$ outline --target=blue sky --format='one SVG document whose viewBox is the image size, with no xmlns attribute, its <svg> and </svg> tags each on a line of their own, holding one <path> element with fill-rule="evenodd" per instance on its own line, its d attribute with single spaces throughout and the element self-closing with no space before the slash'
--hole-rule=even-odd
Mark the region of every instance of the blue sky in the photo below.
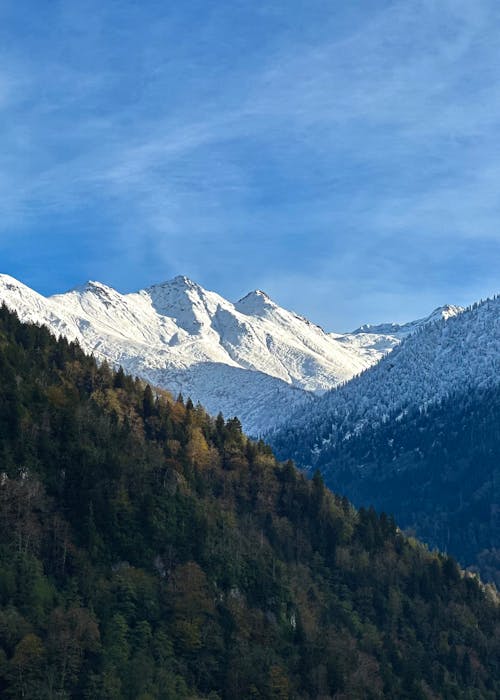
<svg viewBox="0 0 500 700">
<path fill-rule="evenodd" d="M 322 0 L 207 0 L 159 1 L 103 0 L 3 1 L 0 6 L 0 268 L 46 294 L 61 291 L 95 278 L 128 292 L 182 273 L 234 300 L 254 288 L 262 288 L 284 306 L 295 309 L 331 330 L 347 330 L 365 322 L 412 319 L 445 302 L 465 304 L 500 290 L 500 4 L 494 0 L 426 0 L 337 2 Z"/>
</svg>

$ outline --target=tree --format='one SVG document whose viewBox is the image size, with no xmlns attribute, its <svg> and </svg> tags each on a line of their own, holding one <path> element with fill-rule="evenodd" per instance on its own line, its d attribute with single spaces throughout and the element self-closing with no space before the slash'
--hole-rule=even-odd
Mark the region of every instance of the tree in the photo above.
<svg viewBox="0 0 500 700">
<path fill-rule="evenodd" d="M 144 390 L 143 399 L 143 406 L 142 404 L 144 418 L 146 419 L 153 415 L 155 408 L 155 401 L 153 393 L 151 388 L 149 384 L 147 384 Z"/>
</svg>

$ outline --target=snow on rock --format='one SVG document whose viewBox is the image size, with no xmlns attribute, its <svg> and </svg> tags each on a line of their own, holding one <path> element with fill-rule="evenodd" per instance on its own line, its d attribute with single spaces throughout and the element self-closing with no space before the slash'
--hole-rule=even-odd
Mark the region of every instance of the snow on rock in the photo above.
<svg viewBox="0 0 500 700">
<path fill-rule="evenodd" d="M 238 414 L 246 431 L 256 435 L 279 425 L 299 406 L 310 406 L 316 396 L 350 379 L 376 362 L 411 331 L 397 325 L 391 333 L 385 327 L 363 327 L 348 335 L 330 334 L 301 316 L 280 307 L 260 290 L 251 292 L 235 304 L 204 288 L 184 276 L 129 294 L 122 294 L 100 282 L 91 281 L 66 293 L 46 298 L 9 276 L 0 274 L 0 300 L 16 311 L 22 320 L 46 325 L 56 334 L 78 342 L 84 350 L 150 382 L 199 401 L 212 413 L 222 412 L 228 417 Z"/>
</svg>

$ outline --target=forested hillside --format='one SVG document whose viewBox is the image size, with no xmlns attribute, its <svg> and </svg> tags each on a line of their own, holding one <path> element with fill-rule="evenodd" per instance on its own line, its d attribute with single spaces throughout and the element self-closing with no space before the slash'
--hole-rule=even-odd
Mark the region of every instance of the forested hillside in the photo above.
<svg viewBox="0 0 500 700">
<path fill-rule="evenodd" d="M 475 578 L 463 574 L 452 559 L 430 552 L 398 531 L 391 518 L 368 510 L 355 511 L 347 501 L 329 493 L 318 474 L 309 482 L 290 463 L 278 464 L 267 446 L 247 440 L 237 419 L 210 418 L 201 407 L 151 388 L 84 355 L 76 345 L 54 339 L 45 329 L 23 324 L 3 306 L 0 315 L 0 697 L 37 699 L 74 698 L 117 700 L 267 698 L 271 699 L 442 698 L 494 699 L 500 696 L 500 613 L 494 589 L 484 589 Z"/>
<path fill-rule="evenodd" d="M 392 416 L 378 429 L 367 428 L 324 451 L 318 461 L 318 467 L 324 471 L 327 484 L 360 504 L 372 504 L 378 509 L 393 513 L 401 526 L 412 529 L 430 545 L 450 552 L 465 565 L 477 568 L 484 579 L 500 584 L 500 391 L 499 386 L 485 389 L 478 388 L 456 393 L 434 405 L 411 410 L 404 416 Z"/>
</svg>

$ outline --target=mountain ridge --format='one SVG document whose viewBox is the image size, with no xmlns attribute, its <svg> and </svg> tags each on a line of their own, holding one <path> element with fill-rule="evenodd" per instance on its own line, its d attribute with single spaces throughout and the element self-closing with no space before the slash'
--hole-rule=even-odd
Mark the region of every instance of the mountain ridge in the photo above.
<svg viewBox="0 0 500 700">
<path fill-rule="evenodd" d="M 387 334 L 400 334 L 405 336 L 416 329 L 428 323 L 453 317 L 464 311 L 464 307 L 448 304 L 436 308 L 427 316 L 404 324 L 392 323 L 370 324 L 365 324 L 352 331 L 351 335 L 356 335 L 364 333 Z"/>
<path fill-rule="evenodd" d="M 253 290 L 234 304 L 183 275 L 125 295 L 103 283 L 91 280 L 64 293 L 45 297 L 9 276 L 0 275 L 0 300 L 16 311 L 22 320 L 47 325 L 56 334 L 78 342 L 84 349 L 97 357 L 160 386 L 188 395 L 203 404 L 212 414 L 238 415 L 248 433 L 258 435 L 281 424 L 293 409 L 309 405 L 315 397 L 337 385 L 345 382 L 375 363 L 401 341 L 397 335 L 366 333 L 343 334 L 329 333 L 299 314 L 282 308 L 261 290 Z"/>
<path fill-rule="evenodd" d="M 448 316 L 423 325 L 414 333 L 407 335 L 391 353 L 343 386 L 334 389 L 317 399 L 307 414 L 301 414 L 300 408 L 284 428 L 272 438 L 273 445 L 278 448 L 279 454 L 296 459 L 300 465 L 312 468 L 319 462 L 330 447 L 360 430 L 381 424 L 391 415 L 403 414 L 409 408 L 425 407 L 469 385 L 480 388 L 500 384 L 500 295 L 471 306 L 457 314 Z M 294 446 L 288 455 L 290 445 Z"/>
</svg>

